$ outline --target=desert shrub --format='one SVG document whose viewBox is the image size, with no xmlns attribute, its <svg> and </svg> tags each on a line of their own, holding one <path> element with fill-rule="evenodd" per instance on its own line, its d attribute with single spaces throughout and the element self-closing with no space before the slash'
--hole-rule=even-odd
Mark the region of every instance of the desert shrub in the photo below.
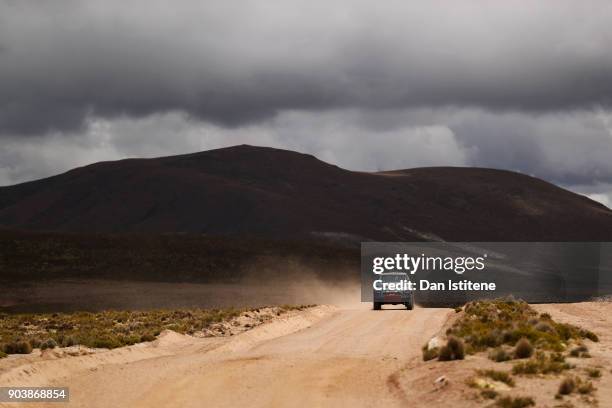
<svg viewBox="0 0 612 408">
<path fill-rule="evenodd" d="M 36 336 L 35 338 L 31 338 L 29 341 L 33 349 L 34 348 L 39 348 L 41 347 L 43 342 L 38 338 Z"/>
<path fill-rule="evenodd" d="M 569 354 L 571 357 L 588 358 L 590 357 L 590 354 L 588 353 L 588 349 L 585 345 L 581 344 L 571 350 Z"/>
<path fill-rule="evenodd" d="M 123 345 L 132 345 L 140 342 L 143 341 L 142 338 L 144 335 L 140 336 L 136 334 L 130 334 L 132 335 L 123 336 L 118 339 Z"/>
<path fill-rule="evenodd" d="M 464 313 L 447 332 L 449 336 L 453 335 L 464 340 L 467 352 L 476 352 L 505 345 L 513 346 L 523 338 L 527 339 L 535 348 L 560 352 L 564 350 L 569 340 L 578 340 L 586 338 L 596 341 L 598 337 L 593 333 L 568 324 L 557 323 L 546 313 L 540 315 L 525 302 L 513 299 L 497 299 L 493 300 L 468 302 L 463 309 Z"/>
<path fill-rule="evenodd" d="M 456 307 L 455 306 L 454 310 L 456 313 L 460 313 L 462 311 L 462 307 L 458 307 L 460 306 Z"/>
<path fill-rule="evenodd" d="M 61 338 L 61 345 L 64 347 L 69 347 L 77 345 L 78 343 L 77 339 L 73 336 L 66 336 Z"/>
<path fill-rule="evenodd" d="M 591 394 L 595 391 L 595 387 L 593 386 L 592 382 L 588 381 L 584 382 L 582 382 L 578 384 L 577 391 L 581 394 L 585 395 L 586 394 Z"/>
<path fill-rule="evenodd" d="M 563 380 L 559 386 L 558 393 L 557 395 L 568 395 L 576 391 L 579 393 L 584 395 L 591 394 L 595 391 L 595 387 L 593 385 L 591 381 L 583 381 L 580 377 L 567 377 Z"/>
<path fill-rule="evenodd" d="M 573 377 L 567 377 L 562 380 L 562 381 L 559 386 L 558 390 L 558 394 L 561 395 L 568 395 L 572 393 L 575 389 L 576 387 L 576 383 Z"/>
<path fill-rule="evenodd" d="M 465 347 L 463 341 L 456 337 L 452 336 L 448 338 L 447 345 L 451 350 L 453 353 L 454 359 L 464 359 L 465 355 Z"/>
<path fill-rule="evenodd" d="M 462 340 L 453 336 L 452 336 L 447 339 L 447 344 L 440 349 L 438 357 L 438 361 L 462 360 L 465 356 L 465 348 L 464 344 Z"/>
<path fill-rule="evenodd" d="M 150 333 L 146 333 L 142 335 L 140 339 L 141 342 L 147 342 L 154 341 L 156 337 L 152 334 Z"/>
<path fill-rule="evenodd" d="M 517 397 L 505 396 L 507 397 L 500 398 L 496 401 L 495 406 L 502 408 L 524 408 L 536 405 L 532 397 Z"/>
<path fill-rule="evenodd" d="M 422 350 L 423 361 L 428 361 L 439 357 L 439 349 L 437 348 L 428 349 L 425 345 Z"/>
<path fill-rule="evenodd" d="M 445 346 L 441 347 L 438 354 L 438 360 L 441 361 L 449 361 L 453 360 L 453 356 L 452 351 L 446 344 Z"/>
<path fill-rule="evenodd" d="M 588 330 L 582 329 L 581 329 L 580 333 L 581 337 L 586 338 L 594 342 L 598 342 L 599 340 L 598 336 L 593 332 Z"/>
<path fill-rule="evenodd" d="M 14 353 L 17 347 L 15 343 L 26 341 L 33 347 L 40 347 L 48 339 L 52 339 L 56 345 L 66 347 L 78 344 L 89 347 L 115 348 L 144 341 L 151 341 L 164 330 L 169 329 L 185 334 L 206 330 L 211 324 L 226 321 L 240 315 L 243 311 L 232 309 L 210 310 L 202 309 L 184 310 L 117 311 L 61 313 L 19 314 L 4 314 L 0 322 L 0 338 L 5 345 L 1 349 L 8 347 L 9 353 Z M 294 310 L 302 310 L 312 305 L 298 306 L 277 307 L 275 311 L 281 314 Z"/>
<path fill-rule="evenodd" d="M 551 325 L 551 324 L 545 321 L 540 321 L 535 325 L 535 329 L 542 332 L 552 333 L 554 330 L 554 329 Z"/>
<path fill-rule="evenodd" d="M 16 354 L 29 354 L 31 353 L 33 349 L 29 341 L 22 341 L 17 343 Z"/>
<path fill-rule="evenodd" d="M 488 399 L 494 399 L 499 395 L 498 392 L 492 389 L 483 389 L 480 394 L 483 398 Z"/>
<path fill-rule="evenodd" d="M 8 354 L 29 354 L 32 352 L 32 348 L 31 344 L 27 341 L 15 341 L 17 342 L 5 343 L 3 351 Z"/>
<path fill-rule="evenodd" d="M 49 349 L 53 349 L 58 346 L 57 345 L 56 341 L 53 339 L 48 339 L 40 345 L 41 350 Z"/>
<path fill-rule="evenodd" d="M 591 378 L 600 378 L 602 375 L 601 370 L 597 368 L 588 368 L 586 369 L 587 375 Z"/>
<path fill-rule="evenodd" d="M 560 323 L 555 323 L 555 329 L 559 334 L 561 338 L 565 341 L 572 339 L 588 339 L 594 342 L 598 342 L 599 340 L 597 335 L 590 330 L 582 329 L 570 324 Z"/>
<path fill-rule="evenodd" d="M 513 366 L 512 371 L 513 374 L 537 374 L 539 371 L 539 367 L 538 363 L 534 360 L 529 360 L 531 361 L 523 362 L 519 363 Z"/>
<path fill-rule="evenodd" d="M 96 338 L 91 341 L 92 346 L 95 348 L 104 348 L 111 349 L 120 347 L 123 345 L 117 338 L 113 337 L 102 337 L 100 338 Z"/>
<path fill-rule="evenodd" d="M 490 359 L 496 362 L 502 362 L 507 361 L 512 359 L 511 355 L 504 349 L 500 347 L 498 347 L 490 352 L 488 356 L 489 358 Z"/>
<path fill-rule="evenodd" d="M 514 387 L 515 383 L 513 379 L 510 374 L 510 373 L 503 371 L 489 369 L 487 370 L 478 370 L 477 373 L 481 376 L 487 377 L 495 381 L 502 382 L 511 387 Z"/>
<path fill-rule="evenodd" d="M 517 343 L 515 347 L 514 353 L 514 357 L 518 359 L 522 359 L 531 357 L 533 355 L 534 349 L 530 341 L 525 338 L 521 338 Z"/>
<path fill-rule="evenodd" d="M 4 358 L 8 356 L 7 355 L 4 351 L 0 350 L 0 358 Z"/>
<path fill-rule="evenodd" d="M 555 353 L 550 353 L 548 357 L 551 362 L 561 363 L 565 363 L 565 356 L 561 353 L 553 352 Z"/>
<path fill-rule="evenodd" d="M 544 353 L 539 353 L 534 357 L 527 361 L 520 362 L 514 365 L 512 371 L 513 374 L 522 375 L 560 373 L 565 370 L 573 368 L 570 364 L 566 363 L 561 355 L 554 353 L 551 356 Z"/>
<path fill-rule="evenodd" d="M 568 395 L 576 391 L 580 394 L 586 395 L 587 394 L 591 394 L 596 390 L 592 382 L 588 381 L 584 381 L 579 377 L 565 377 L 561 383 L 557 392 L 557 397 L 564 395 Z"/>
</svg>

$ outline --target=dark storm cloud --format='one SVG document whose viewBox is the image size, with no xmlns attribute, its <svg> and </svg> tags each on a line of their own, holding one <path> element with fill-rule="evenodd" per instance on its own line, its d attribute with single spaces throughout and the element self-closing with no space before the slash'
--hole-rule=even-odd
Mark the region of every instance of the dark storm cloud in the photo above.
<svg viewBox="0 0 612 408">
<path fill-rule="evenodd" d="M 449 106 L 472 107 L 501 111 L 543 112 L 608 107 L 612 102 L 612 53 L 608 50 L 612 39 L 612 4 L 600 1 L 491 2 L 487 1 L 453 2 L 432 1 L 410 2 L 332 1 L 319 2 L 292 0 L 279 2 L 251 1 L 115 2 L 101 1 L 84 2 L 58 1 L 51 2 L 9 1 L 0 2 L 0 135 L 18 135 L 81 130 L 87 118 L 141 117 L 162 112 L 181 111 L 194 117 L 229 127 L 266 120 L 285 110 L 321 111 L 342 108 L 384 111 L 388 109 Z"/>
<path fill-rule="evenodd" d="M 110 120 L 98 119 L 90 121 L 84 131 L 77 134 L 53 133 L 41 137 L 5 138 L 0 147 L 0 185 L 7 185 L 61 173 L 75 167 L 103 160 L 112 160 L 130 157 L 152 157 L 194 152 L 244 143 L 281 148 L 313 154 L 320 159 L 351 170 L 372 171 L 431 166 L 468 166 L 491 167 L 523 172 L 587 195 L 609 206 L 612 199 L 612 112 L 603 110 L 540 114 L 490 112 L 477 109 L 436 109 L 367 110 L 332 110 L 323 112 L 285 111 L 270 120 L 245 126 L 229 128 L 191 119 L 179 112 L 149 116 L 139 119 L 124 117 Z"/>
<path fill-rule="evenodd" d="M 322 159 L 353 170 L 380 170 L 435 165 L 482 166 L 522 171 L 589 195 L 603 202 L 612 203 L 612 3 L 603 1 L 447 1 L 437 0 L 376 2 L 356 0 L 212 1 L 58 1 L 0 0 L 0 186 L 55 174 L 91 162 L 137 156 L 146 157 L 183 153 L 243 143 L 280 147 L 314 154 Z"/>
<path fill-rule="evenodd" d="M 471 162 L 482 167 L 503 168 L 534 175 L 557 184 L 567 186 L 593 184 L 612 181 L 612 115 L 609 111 L 597 110 L 593 112 L 583 111 L 529 115 L 514 113 L 495 114 L 484 112 L 468 111 L 447 120 L 459 143 L 465 148 L 472 148 Z"/>
</svg>

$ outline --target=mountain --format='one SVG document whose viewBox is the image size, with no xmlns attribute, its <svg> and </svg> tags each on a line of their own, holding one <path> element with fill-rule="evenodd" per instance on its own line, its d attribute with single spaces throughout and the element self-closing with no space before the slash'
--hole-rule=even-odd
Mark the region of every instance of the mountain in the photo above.
<svg viewBox="0 0 612 408">
<path fill-rule="evenodd" d="M 310 155 L 276 149 L 243 145 L 189 154 L 149 159 L 131 159 L 93 164 L 40 180 L 0 188 L 0 226 L 12 229 L 83 232 L 126 232 L 149 233 L 181 232 L 279 239 L 320 238 L 343 241 L 381 240 L 514 241 L 522 240 L 533 241 L 612 240 L 612 212 L 603 205 L 539 179 L 507 171 L 478 168 L 438 167 L 372 173 L 348 171 L 321 161 Z"/>
</svg>

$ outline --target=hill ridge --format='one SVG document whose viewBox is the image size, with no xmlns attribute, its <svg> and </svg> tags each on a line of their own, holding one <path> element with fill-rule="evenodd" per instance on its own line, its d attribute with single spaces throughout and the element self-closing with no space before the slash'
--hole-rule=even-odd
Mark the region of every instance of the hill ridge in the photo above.
<svg viewBox="0 0 612 408">
<path fill-rule="evenodd" d="M 535 177 L 503 170 L 466 167 L 430 167 L 370 173 L 347 170 L 320 160 L 311 155 L 280 149 L 247 145 L 229 147 L 180 155 L 141 159 L 135 158 L 94 163 L 51 177 L 0 188 L 0 226 L 7 228 L 85 232 L 191 232 L 218 235 L 248 235 L 286 239 L 319 238 L 326 235 L 356 237 L 360 240 L 421 240 L 423 236 L 437 236 L 445 240 L 612 240 L 612 212 L 601 204 Z"/>
</svg>

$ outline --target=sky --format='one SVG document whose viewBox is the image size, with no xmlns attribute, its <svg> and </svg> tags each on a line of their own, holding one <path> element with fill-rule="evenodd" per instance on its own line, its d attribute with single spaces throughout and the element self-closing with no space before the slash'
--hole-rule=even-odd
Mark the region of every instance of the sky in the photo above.
<svg viewBox="0 0 612 408">
<path fill-rule="evenodd" d="M 492 167 L 516 171 L 539 177 L 612 206 L 612 3 L 607 1 L 455 1 L 427 0 L 378 2 L 357 0 L 209 1 L 67 1 L 0 0 L 0 185 L 9 185 L 60 173 L 85 164 L 128 157 L 152 157 L 198 151 L 244 143 L 298 150 L 348 169 L 372 171 L 440 165 Z"/>
</svg>

